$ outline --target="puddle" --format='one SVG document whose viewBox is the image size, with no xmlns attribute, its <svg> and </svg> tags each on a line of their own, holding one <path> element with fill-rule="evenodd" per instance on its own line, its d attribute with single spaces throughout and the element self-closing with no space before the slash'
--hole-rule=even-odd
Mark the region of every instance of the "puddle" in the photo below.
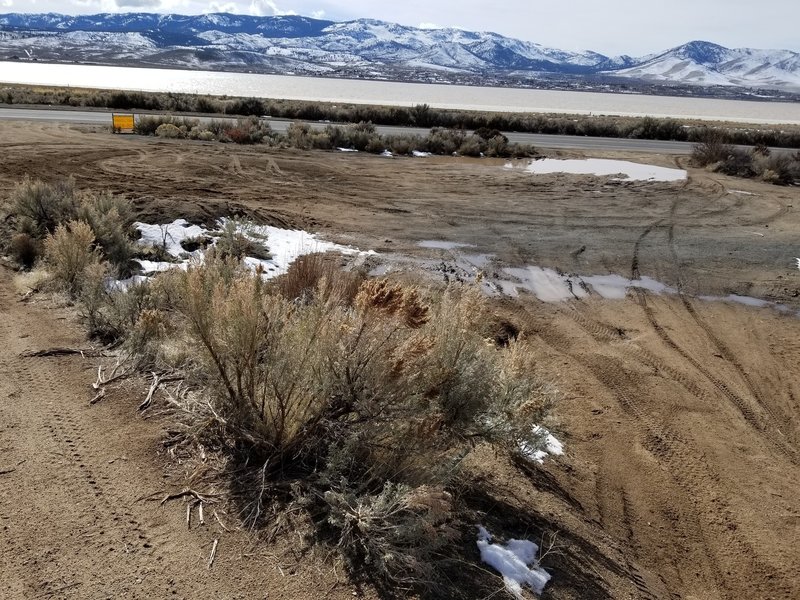
<svg viewBox="0 0 800 600">
<path fill-rule="evenodd" d="M 674 288 L 648 277 L 632 280 L 616 274 L 587 276 L 562 274 L 552 269 L 535 266 L 529 266 L 524 268 L 506 268 L 502 271 L 513 278 L 509 280 L 501 280 L 497 282 L 504 294 L 517 297 L 522 290 L 532 294 L 538 299 L 545 302 L 555 302 L 587 298 L 592 292 L 605 299 L 624 299 L 629 289 L 636 288 L 646 289 L 657 294 L 668 293 L 673 294 L 678 292 Z"/>
<path fill-rule="evenodd" d="M 649 165 L 627 161 L 603 159 L 541 159 L 530 162 L 524 170 L 536 174 L 546 174 L 561 173 L 602 176 L 611 176 L 616 175 L 615 180 L 622 181 L 650 181 L 669 182 L 686 180 L 687 174 L 685 170 Z M 507 163 L 504 168 L 514 168 L 512 163 Z"/>
<path fill-rule="evenodd" d="M 678 295 L 678 289 L 648 276 L 632 279 L 617 274 L 595 275 L 567 274 L 550 268 L 533 265 L 501 268 L 494 264 L 495 257 L 491 254 L 461 254 L 457 248 L 472 246 L 453 242 L 431 241 L 432 247 L 425 242 L 418 244 L 423 247 L 444 248 L 453 252 L 445 259 L 423 259 L 397 255 L 382 255 L 384 261 L 370 271 L 369 276 L 382 277 L 392 272 L 405 269 L 422 270 L 446 283 L 453 282 L 473 283 L 479 280 L 481 288 L 487 295 L 497 297 L 501 296 L 518 297 L 522 294 L 531 294 L 539 300 L 547 303 L 580 300 L 595 296 L 608 300 L 624 300 L 631 289 L 643 289 L 655 294 Z M 800 317 L 800 311 L 777 302 L 741 295 L 731 294 L 727 296 L 696 296 L 700 300 L 714 302 L 731 302 L 757 308 L 771 308 L 785 314 L 793 314 Z"/>
<path fill-rule="evenodd" d="M 440 240 L 425 240 L 418 242 L 417 247 L 432 249 L 451 250 L 460 248 L 471 247 L 475 247 L 472 244 L 462 243 Z"/>
</svg>

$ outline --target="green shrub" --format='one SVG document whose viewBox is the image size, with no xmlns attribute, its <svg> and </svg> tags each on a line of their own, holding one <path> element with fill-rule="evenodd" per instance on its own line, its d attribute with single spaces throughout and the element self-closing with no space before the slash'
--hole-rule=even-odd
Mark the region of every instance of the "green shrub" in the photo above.
<svg viewBox="0 0 800 600">
<path fill-rule="evenodd" d="M 232 258 L 238 260 L 248 257 L 264 260 L 268 260 L 271 256 L 265 246 L 266 240 L 253 240 L 250 225 L 246 222 L 236 219 L 227 219 L 221 231 L 214 250 L 221 259 Z"/>
<path fill-rule="evenodd" d="M 435 581 L 442 548 L 456 536 L 449 524 L 454 515 L 448 488 L 458 475 L 460 465 L 474 444 L 482 442 L 516 453 L 522 441 L 539 446 L 532 427 L 545 414 L 547 393 L 532 375 L 528 354 L 513 341 L 506 350 L 488 344 L 479 332 L 487 309 L 479 291 L 448 290 L 439 298 L 424 299 L 419 290 L 383 280 L 367 280 L 360 285 L 355 297 L 325 292 L 326 275 L 319 276 L 317 291 L 305 295 L 306 284 L 296 286 L 305 300 L 288 299 L 297 292 L 276 295 L 257 278 L 213 257 L 202 266 L 178 274 L 177 311 L 185 325 L 187 347 L 200 350 L 195 371 L 203 374 L 212 391 L 209 402 L 185 405 L 194 433 L 207 446 L 224 449 L 235 462 L 242 492 L 242 512 L 250 525 L 264 521 L 266 505 L 306 514 L 314 524 L 313 540 L 337 550 L 354 572 L 368 567 L 387 583 L 406 589 Z"/>
<path fill-rule="evenodd" d="M 53 233 L 59 224 L 70 220 L 75 217 L 78 205 L 75 190 L 74 179 L 59 180 L 51 184 L 37 179 L 33 180 L 26 178 L 23 182 L 16 186 L 11 195 L 12 211 L 16 218 L 16 227 L 19 232 L 26 233 L 33 238 L 42 238 L 49 234 Z"/>
<path fill-rule="evenodd" d="M 131 208 L 128 202 L 123 198 L 107 192 L 103 192 L 98 194 L 90 193 L 83 196 L 77 214 L 79 219 L 89 224 L 95 237 L 95 241 L 102 251 L 105 258 L 118 268 L 120 274 L 127 275 L 130 271 L 130 262 L 134 255 L 132 222 L 133 218 Z"/>
<path fill-rule="evenodd" d="M 236 99 L 228 105 L 226 112 L 236 115 L 253 116 L 262 116 L 268 114 L 268 112 L 262 100 L 256 98 Z"/>
</svg>

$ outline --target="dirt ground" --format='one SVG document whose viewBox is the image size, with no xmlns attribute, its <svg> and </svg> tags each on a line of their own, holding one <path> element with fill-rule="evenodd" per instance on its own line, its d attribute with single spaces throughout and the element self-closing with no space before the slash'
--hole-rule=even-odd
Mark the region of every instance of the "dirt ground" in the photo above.
<svg viewBox="0 0 800 600">
<path fill-rule="evenodd" d="M 679 290 L 671 296 L 631 290 L 624 300 L 587 299 L 551 304 L 528 297 L 498 301 L 498 311 L 526 334 L 543 372 L 562 392 L 554 414 L 566 454 L 526 474 L 486 456 L 478 460 L 478 476 L 493 493 L 474 500 L 477 518 L 498 533 L 519 537 L 558 532 L 556 551 L 543 560 L 552 577 L 545 598 L 800 598 L 800 318 L 771 309 L 700 300 L 697 296 L 739 294 L 769 299 L 800 310 L 800 273 L 792 260 L 800 253 L 800 192 L 691 169 L 684 183 L 637 183 L 576 176 L 533 176 L 519 169 L 503 169 L 503 161 L 444 158 L 394 159 L 356 154 L 294 151 L 118 136 L 88 129 L 54 125 L 2 124 L 0 128 L 0 198 L 24 175 L 49 179 L 72 174 L 80 187 L 108 188 L 129 198 L 143 220 L 186 219 L 207 222 L 220 215 L 247 214 L 271 224 L 301 228 L 378 253 L 447 261 L 453 253 L 417 247 L 420 240 L 444 240 L 473 244 L 475 252 L 494 254 L 496 267 L 536 265 L 584 274 L 648 275 Z M 289 548 L 253 546 L 245 534 L 212 526 L 186 531 L 181 506 L 134 500 L 175 485 L 174 472 L 164 479 L 166 459 L 157 454 L 160 424 L 135 416 L 142 390 L 121 387 L 116 397 L 89 407 L 95 360 L 76 358 L 20 359 L 23 350 L 86 343 L 65 311 L 20 301 L 8 270 L 0 274 L 0 469 L 15 469 L 0 476 L 0 596 L 10 598 L 195 597 L 212 598 L 310 598 L 350 596 L 355 591 L 327 566 L 292 558 Z M 686 168 L 686 158 L 647 155 L 646 162 Z M 210 572 L 205 565 L 214 538 L 221 538 L 219 558 Z"/>
</svg>

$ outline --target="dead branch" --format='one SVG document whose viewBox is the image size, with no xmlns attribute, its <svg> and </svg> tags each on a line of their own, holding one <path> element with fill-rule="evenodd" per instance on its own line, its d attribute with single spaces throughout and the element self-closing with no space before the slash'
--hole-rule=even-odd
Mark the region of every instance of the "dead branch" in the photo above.
<svg viewBox="0 0 800 600">
<path fill-rule="evenodd" d="M 216 556 L 217 548 L 219 540 L 218 539 L 214 539 L 214 540 L 210 556 L 208 563 L 208 569 L 211 569 L 213 563 Z"/>
<path fill-rule="evenodd" d="M 104 375 L 105 368 L 101 365 L 98 366 L 97 380 L 92 385 L 95 390 L 98 390 L 102 387 L 118 380 L 128 377 L 133 374 L 133 371 L 123 371 L 122 373 L 116 374 L 122 363 L 119 356 L 117 359 L 108 377 Z"/>
<path fill-rule="evenodd" d="M 21 358 L 44 357 L 74 355 L 78 354 L 85 358 L 88 357 L 92 358 L 109 356 L 105 351 L 92 348 L 81 349 L 79 348 L 55 347 L 47 349 L 35 351 L 27 351 L 23 352 L 19 355 Z"/>
<path fill-rule="evenodd" d="M 192 505 L 193 504 L 189 503 L 186 506 L 186 523 L 187 529 L 191 529 L 191 515 Z"/>
<path fill-rule="evenodd" d="M 153 396 L 160 382 L 160 377 L 154 372 L 152 373 L 153 379 L 147 395 L 144 401 L 139 405 L 138 410 L 140 411 L 144 410 L 150 406 L 152 402 Z"/>
<path fill-rule="evenodd" d="M 178 381 L 182 381 L 184 378 L 180 376 L 159 374 L 152 372 L 153 379 L 147 395 L 144 401 L 139 405 L 138 410 L 142 411 L 148 408 L 152 403 L 155 392 L 165 383 Z"/>
<path fill-rule="evenodd" d="M 104 398 L 106 393 L 105 388 L 101 388 L 95 396 L 90 400 L 90 404 L 93 405 L 100 401 L 103 397 Z"/>
<path fill-rule="evenodd" d="M 199 525 L 203 525 L 205 524 L 203 511 L 203 502 L 198 500 Z"/>
<path fill-rule="evenodd" d="M 188 496 L 193 496 L 196 500 L 210 504 L 215 502 L 216 495 L 203 495 L 193 490 L 187 488 L 177 493 L 167 495 L 161 500 L 160 505 L 164 505 L 168 501 Z"/>
</svg>

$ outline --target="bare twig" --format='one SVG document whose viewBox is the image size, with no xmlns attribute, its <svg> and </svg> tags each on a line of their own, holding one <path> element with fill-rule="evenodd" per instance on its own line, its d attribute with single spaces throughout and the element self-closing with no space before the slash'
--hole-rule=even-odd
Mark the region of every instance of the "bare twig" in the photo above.
<svg viewBox="0 0 800 600">
<path fill-rule="evenodd" d="M 540 542 L 538 562 L 541 563 L 548 555 L 552 554 L 556 555 L 561 554 L 561 547 L 557 543 L 558 531 L 554 531 L 549 534 L 549 539 L 545 541 L 545 534 L 543 531 Z"/>
<path fill-rule="evenodd" d="M 214 512 L 213 510 L 213 515 L 216 519 L 219 524 L 226 532 L 230 532 L 230 529 L 224 525 L 217 513 L 216 509 Z"/>
<path fill-rule="evenodd" d="M 212 569 L 211 568 L 215 559 L 219 540 L 218 539 L 214 539 L 212 548 L 210 556 L 208 563 L 208 569 Z"/>
<path fill-rule="evenodd" d="M 104 398 L 106 393 L 105 388 L 101 388 L 94 397 L 90 400 L 90 404 L 93 405 L 100 401 L 103 397 Z"/>
<path fill-rule="evenodd" d="M 191 513 L 192 505 L 193 504 L 189 503 L 186 506 L 186 523 L 187 529 L 191 529 Z"/>
<path fill-rule="evenodd" d="M 199 518 L 199 525 L 203 525 L 205 524 L 203 511 L 203 502 L 199 500 L 198 504 L 199 504 L 198 508 Z"/>
</svg>

